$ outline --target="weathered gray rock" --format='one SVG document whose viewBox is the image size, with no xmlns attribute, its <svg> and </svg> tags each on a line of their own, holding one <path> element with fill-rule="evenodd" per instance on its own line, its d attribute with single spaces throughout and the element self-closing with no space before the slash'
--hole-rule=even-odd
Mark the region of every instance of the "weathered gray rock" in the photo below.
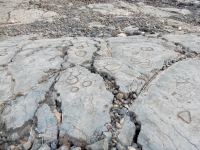
<svg viewBox="0 0 200 150">
<path fill-rule="evenodd" d="M 160 10 L 163 10 L 168 12 L 177 13 L 185 15 L 191 14 L 191 12 L 189 10 L 185 9 L 169 8 L 160 8 Z"/>
<path fill-rule="evenodd" d="M 131 146 L 132 142 L 133 142 L 133 138 L 135 134 L 135 124 L 131 121 L 129 116 L 125 116 L 124 119 L 123 123 L 122 124 L 122 129 L 119 130 L 119 135 L 116 137 L 118 138 L 120 143 L 124 146 L 126 147 Z"/>
<path fill-rule="evenodd" d="M 41 141 L 37 140 L 35 140 L 31 148 L 31 150 L 37 150 L 41 147 L 42 143 Z"/>
<path fill-rule="evenodd" d="M 67 61 L 71 63 L 80 65 L 81 64 L 87 64 L 88 62 L 90 65 L 93 59 L 93 56 L 95 52 L 99 55 L 107 55 L 108 51 L 106 47 L 106 42 L 104 40 L 98 39 L 93 40 L 89 38 L 84 37 L 80 37 L 76 39 L 78 40 L 71 40 L 71 43 L 74 45 L 68 49 L 68 59 Z M 101 49 L 97 50 L 99 49 L 96 47 L 100 47 Z"/>
<path fill-rule="evenodd" d="M 163 65 L 165 60 L 177 58 L 178 54 L 172 50 L 175 46 L 172 42 L 170 46 L 170 44 L 162 40 L 158 39 L 148 38 L 141 36 L 132 36 L 134 37 L 118 38 L 120 37 L 114 38 L 110 38 L 108 42 L 110 46 L 110 57 L 103 57 L 94 61 L 94 65 L 98 72 L 105 72 L 109 74 L 115 78 L 116 82 L 120 87 L 120 91 L 127 93 L 134 91 L 137 93 L 139 93 L 144 85 L 149 79 L 155 75 L 156 71 L 161 69 Z"/>
<path fill-rule="evenodd" d="M 7 130 L 13 128 L 13 129 L 21 127 L 24 123 L 30 119 L 32 119 L 36 110 L 37 110 L 38 104 L 40 102 L 44 100 L 45 98 L 46 92 L 47 92 L 54 81 L 54 78 L 52 78 L 45 84 L 43 84 L 34 89 L 27 94 L 26 97 L 22 96 L 21 96 L 17 98 L 13 101 L 10 101 L 10 105 L 6 105 L 3 112 L 1 116 L 2 118 L 1 122 L 4 122 L 6 126 Z"/>
<path fill-rule="evenodd" d="M 136 27 L 135 29 L 133 26 L 127 26 L 129 27 L 125 27 L 123 30 L 124 33 L 128 35 L 134 35 L 132 34 L 140 29 Z"/>
<path fill-rule="evenodd" d="M 61 102 L 62 116 L 62 123 L 60 127 L 59 126 L 61 136 L 66 134 L 72 137 L 77 139 L 81 139 L 86 141 L 89 140 L 95 130 L 100 127 L 103 126 L 110 121 L 109 111 L 110 107 L 110 102 L 113 98 L 113 96 L 110 92 L 106 91 L 106 87 L 105 87 L 103 79 L 98 75 L 90 73 L 87 69 L 79 66 L 75 66 L 77 67 L 70 68 L 65 71 L 61 72 L 61 74 L 55 86 L 56 91 L 60 95 L 57 99 Z"/>
<path fill-rule="evenodd" d="M 40 132 L 45 141 L 52 140 L 58 139 L 57 138 L 57 131 L 58 133 L 57 126 L 57 121 L 56 117 L 55 117 L 53 112 L 51 112 L 50 108 L 47 104 L 43 104 L 37 111 L 36 114 L 38 122 L 37 123 L 37 128 Z"/>
<path fill-rule="evenodd" d="M 174 34 L 176 35 L 172 34 L 167 34 L 169 35 L 164 35 L 163 37 L 168 40 L 181 45 L 187 49 L 188 48 L 190 50 L 200 54 L 200 37 L 194 34 L 180 34 L 182 35 Z"/>
<path fill-rule="evenodd" d="M 146 5 L 144 3 L 140 2 L 141 3 L 137 3 L 139 4 L 139 8 L 138 8 L 140 12 L 147 14 L 151 16 L 154 16 L 160 18 L 167 18 L 171 16 L 176 16 L 177 14 L 181 14 L 185 15 L 187 14 L 191 14 L 191 12 L 189 10 L 185 9 L 169 8 L 160 8 L 152 6 Z"/>
<path fill-rule="evenodd" d="M 166 70 L 160 73 L 141 94 L 136 100 L 136 101 L 130 109 L 135 112 L 138 116 L 142 124 L 140 133 L 138 139 L 138 143 L 142 145 L 142 149 L 146 150 L 155 149 L 153 150 L 168 149 L 173 150 L 178 149 L 189 150 L 187 149 L 196 150 L 200 149 L 200 145 L 199 141 L 200 131 L 199 125 L 200 117 L 200 104 L 199 100 L 200 96 L 199 89 L 200 91 L 200 65 L 200 60 L 196 59 L 197 60 L 185 60 L 177 63 Z"/>
</svg>

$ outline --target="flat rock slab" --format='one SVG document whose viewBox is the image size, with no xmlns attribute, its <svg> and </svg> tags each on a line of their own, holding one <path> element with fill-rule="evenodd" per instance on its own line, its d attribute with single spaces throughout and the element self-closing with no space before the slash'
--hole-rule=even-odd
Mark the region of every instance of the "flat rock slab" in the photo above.
<svg viewBox="0 0 200 150">
<path fill-rule="evenodd" d="M 106 42 L 100 39 L 82 38 L 75 39 L 73 38 L 47 39 L 41 39 L 39 36 L 34 35 L 30 36 L 23 36 L 8 38 L 0 43 L 0 84 L 0 106 L 1 114 L 0 118 L 1 122 L 0 126 L 6 136 L 11 136 L 13 141 L 23 137 L 30 130 L 29 121 L 36 117 L 38 118 L 37 129 L 42 135 L 45 141 L 57 139 L 58 127 L 61 121 L 59 112 L 55 110 L 55 98 L 51 96 L 52 100 L 48 100 L 47 94 L 51 91 L 53 85 L 59 72 L 63 70 L 68 69 L 67 71 L 63 72 L 57 84 L 57 88 L 66 87 L 67 89 L 60 88 L 57 92 L 60 92 L 60 98 L 67 94 L 68 100 L 60 99 L 62 103 L 63 114 L 68 115 L 68 111 L 73 112 L 74 116 L 72 120 L 68 120 L 68 117 L 64 116 L 62 127 L 64 132 L 68 131 L 69 135 L 79 139 L 88 140 L 93 134 L 95 129 L 103 126 L 110 121 L 109 112 L 111 101 L 113 99 L 113 95 L 106 90 L 103 79 L 98 75 L 92 74 L 86 69 L 78 66 L 73 69 L 69 67 L 74 66 L 87 64 L 90 66 L 92 62 L 94 53 L 99 56 L 107 54 Z M 77 126 L 81 130 L 79 136 L 79 130 L 74 130 L 73 125 Z M 24 128 L 27 127 L 26 133 L 18 129 Z M 77 117 L 82 114 L 81 120 Z M 67 82 L 59 82 L 64 79 Z M 71 105 L 67 104 L 72 101 Z M 89 123 L 91 127 L 87 127 Z M 75 112 L 78 110 L 82 112 Z M 77 78 L 80 81 L 76 81 Z M 73 108 L 76 103 L 77 105 Z"/>
<path fill-rule="evenodd" d="M 193 34 L 180 34 L 182 35 L 174 34 L 170 34 L 162 36 L 169 41 L 179 44 L 187 49 L 188 49 L 197 53 L 200 54 L 200 36 Z"/>
<path fill-rule="evenodd" d="M 175 46 L 173 43 L 168 43 L 162 40 L 158 39 L 148 38 L 141 36 L 135 36 L 137 37 L 112 38 L 108 39 L 109 48 L 110 52 L 110 56 L 104 57 L 98 58 L 100 59 L 95 60 L 94 65 L 98 72 L 105 72 L 109 74 L 115 78 L 117 85 L 119 85 L 122 92 L 127 93 L 134 91 L 138 94 L 147 81 L 159 70 L 163 67 L 164 61 L 168 59 L 174 59 L 179 55 L 173 51 Z"/>
<path fill-rule="evenodd" d="M 118 129 L 110 129 L 111 123 L 111 112 L 113 108 L 112 102 L 117 96 L 107 90 L 107 86 L 108 80 L 112 79 L 112 83 L 119 86 L 119 92 L 124 94 L 123 98 L 128 99 L 130 95 L 125 93 L 135 92 L 139 96 L 130 111 L 137 114 L 142 124 L 141 131 L 138 138 L 138 143 L 142 145 L 144 149 L 162 149 L 166 148 L 171 149 L 179 148 L 184 149 L 199 149 L 199 104 L 198 100 L 200 87 L 199 82 L 200 71 L 198 58 L 176 62 L 166 70 L 161 72 L 164 63 L 169 60 L 176 59 L 180 54 L 174 51 L 177 47 L 177 43 L 199 54 L 198 47 L 199 37 L 188 33 L 188 38 L 183 35 L 167 35 L 160 38 L 148 38 L 144 36 L 120 37 L 106 39 L 80 37 L 76 38 L 69 37 L 56 39 L 42 39 L 42 37 L 36 35 L 15 37 L 9 38 L 0 42 L 0 109 L 1 113 L 0 118 L 0 122 L 1 135 L 9 138 L 10 141 L 15 141 L 22 140 L 26 148 L 33 144 L 34 149 L 39 149 L 42 142 L 36 137 L 40 137 L 46 142 L 55 141 L 47 145 L 47 149 L 53 149 L 52 145 L 55 147 L 58 138 L 70 138 L 75 147 L 83 147 L 88 144 L 87 148 L 100 149 L 108 149 L 109 142 L 113 136 L 112 132 L 116 132 L 117 144 L 118 148 L 125 149 L 133 143 L 133 137 L 138 126 L 133 124 L 133 116 L 126 116 L 120 120 L 120 125 Z M 114 77 L 104 81 L 101 73 Z M 69 143 L 65 141 L 64 147 L 69 147 Z M 127 104 L 126 110 L 130 107 Z M 145 87 L 146 91 L 141 91 Z M 150 80 L 152 83 L 148 85 Z"/>
<path fill-rule="evenodd" d="M 138 143 L 141 144 L 144 150 L 148 150 L 153 149 L 153 150 L 168 149 L 173 150 L 178 149 L 189 150 L 187 149 L 196 150 L 200 149 L 200 125 L 199 127 L 200 119 L 200 104 L 199 100 L 200 96 L 200 77 L 200 60 L 185 60 L 175 64 L 168 69 L 160 73 L 137 99 L 133 106 L 129 109 L 135 112 L 138 116 L 142 124 L 140 133 L 138 139 Z"/>
<path fill-rule="evenodd" d="M 45 11 L 38 9 L 20 9 L 15 7 L 17 7 L 24 4 L 28 4 L 29 2 L 29 0 L 10 0 L 6 1 L 0 1 L 1 5 L 0 6 L 0 24 L 24 24 L 31 23 L 37 21 L 45 20 L 52 21 L 54 17 L 59 17 L 59 16 L 56 12 L 52 11 Z"/>
<path fill-rule="evenodd" d="M 111 101 L 113 97 L 112 93 L 108 92 L 106 89 L 103 79 L 98 75 L 90 73 L 87 69 L 82 67 L 78 66 L 76 67 L 70 68 L 65 71 L 61 72 L 61 74 L 55 86 L 55 90 L 59 93 L 59 97 L 57 99 L 61 102 L 62 116 L 62 123 L 60 127 L 60 136 L 68 135 L 73 138 L 74 138 L 86 141 L 90 139 L 96 129 L 101 127 L 108 123 L 109 123 L 110 119 L 109 110 L 111 106 Z"/>
</svg>

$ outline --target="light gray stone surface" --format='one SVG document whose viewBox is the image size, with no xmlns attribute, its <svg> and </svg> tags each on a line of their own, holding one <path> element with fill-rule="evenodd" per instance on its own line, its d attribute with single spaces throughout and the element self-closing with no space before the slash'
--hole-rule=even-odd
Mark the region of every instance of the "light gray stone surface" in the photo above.
<svg viewBox="0 0 200 150">
<path fill-rule="evenodd" d="M 103 57 L 98 60 L 95 60 L 94 65 L 98 72 L 105 72 L 109 74 L 115 78 L 117 85 L 119 85 L 122 92 L 127 93 L 134 91 L 139 94 L 144 85 L 151 77 L 155 75 L 156 71 L 160 70 L 163 65 L 165 60 L 175 58 L 179 55 L 172 50 L 175 46 L 173 43 L 169 44 L 164 41 L 159 39 L 148 38 L 141 36 L 136 36 L 136 37 L 116 38 L 110 38 L 108 42 L 109 44 L 109 48 L 111 57 Z"/>
<path fill-rule="evenodd" d="M 177 35 L 179 34 L 173 35 L 174 34 L 170 34 L 162 36 L 169 41 L 176 43 L 181 45 L 187 49 L 188 49 L 197 53 L 200 54 L 200 37 L 198 35 L 192 34 L 185 34 Z"/>
<path fill-rule="evenodd" d="M 110 121 L 109 110 L 111 106 L 111 100 L 113 99 L 113 95 L 107 91 L 102 78 L 98 75 L 90 73 L 87 69 L 77 66 L 72 68 L 68 68 L 67 70 L 62 72 L 55 86 L 55 89 L 60 96 L 57 99 L 61 102 L 62 116 L 62 123 L 60 127 L 59 126 L 61 136 L 66 134 L 74 138 L 87 141 L 89 140 L 95 130 L 100 127 L 103 126 Z"/>
<path fill-rule="evenodd" d="M 197 7 L 199 7 L 200 5 L 200 1 L 198 0 L 175 0 L 181 4 L 186 5 L 193 5 Z"/>
<path fill-rule="evenodd" d="M 172 66 L 168 69 L 160 73 L 151 83 L 141 94 L 136 100 L 136 101 L 130 109 L 135 112 L 138 116 L 142 124 L 140 133 L 138 139 L 138 143 L 141 144 L 143 149 L 146 150 L 155 149 L 153 150 L 168 149 L 172 150 L 175 149 L 192 150 L 196 150 L 200 149 L 200 144 L 199 140 L 200 134 L 200 107 L 199 103 L 200 93 L 199 94 L 200 86 L 200 65 L 200 60 L 186 60 L 179 62 Z"/>
<path fill-rule="evenodd" d="M 46 84 L 42 84 L 36 88 L 31 90 L 26 96 L 21 96 L 16 98 L 14 101 L 10 100 L 4 109 L 3 113 L 1 115 L 2 118 L 1 122 L 4 122 L 7 129 L 8 130 L 13 128 L 13 129 L 21 127 L 25 122 L 34 117 L 34 114 L 37 109 L 38 105 L 38 103 L 44 100 L 45 98 L 46 92 L 48 91 L 54 80 L 52 77 Z"/>
<path fill-rule="evenodd" d="M 94 11 L 100 12 L 101 14 L 108 15 L 121 15 L 125 16 L 130 14 L 130 12 L 128 10 L 120 9 L 116 7 L 112 4 L 108 4 L 110 3 L 106 4 L 88 4 L 90 5 L 86 6 Z"/>
</svg>

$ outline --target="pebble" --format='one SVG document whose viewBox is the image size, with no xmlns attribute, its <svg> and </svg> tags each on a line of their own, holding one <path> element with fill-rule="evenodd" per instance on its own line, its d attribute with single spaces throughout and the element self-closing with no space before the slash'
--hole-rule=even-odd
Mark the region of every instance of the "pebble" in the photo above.
<svg viewBox="0 0 200 150">
<path fill-rule="evenodd" d="M 32 143 L 28 141 L 29 142 L 24 143 L 23 146 L 25 150 L 29 150 L 32 145 Z"/>
<path fill-rule="evenodd" d="M 123 128 L 122 127 L 120 123 L 116 122 L 116 127 L 119 129 Z"/>
<path fill-rule="evenodd" d="M 118 100 L 122 100 L 123 96 L 123 94 L 122 93 L 118 93 L 116 96 L 116 97 Z"/>
</svg>

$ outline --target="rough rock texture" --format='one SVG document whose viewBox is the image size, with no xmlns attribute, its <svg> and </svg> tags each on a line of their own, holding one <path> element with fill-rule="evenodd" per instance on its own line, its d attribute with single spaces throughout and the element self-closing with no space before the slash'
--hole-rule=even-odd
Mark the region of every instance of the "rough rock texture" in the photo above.
<svg viewBox="0 0 200 150">
<path fill-rule="evenodd" d="M 86 146 L 86 149 L 89 150 L 108 150 L 109 149 L 108 145 L 109 147 L 109 139 L 105 138 L 105 139 L 99 141 L 93 144 L 89 145 Z"/>
<path fill-rule="evenodd" d="M 160 149 L 185 149 L 198 150 L 200 147 L 199 135 L 200 127 L 199 129 L 200 113 L 199 101 L 200 93 L 199 94 L 200 86 L 200 82 L 199 78 L 200 74 L 200 60 L 185 60 L 177 63 L 165 71 L 158 75 L 150 85 L 146 89 L 136 100 L 135 104 L 129 109 L 134 111 L 138 116 L 142 124 L 140 133 L 138 139 L 138 143 L 142 145 L 144 150 L 153 149 L 155 150 Z"/>
<path fill-rule="evenodd" d="M 34 9 L 27 10 L 21 9 L 19 10 L 14 10 L 10 12 L 9 18 L 7 23 L 30 23 L 36 21 L 36 20 L 49 19 L 53 17 L 55 17 L 59 15 L 55 12 L 50 11 L 46 12 L 40 10 Z"/>
<path fill-rule="evenodd" d="M 61 0 L 0 0 L 0 150 L 91 150 L 164 150 L 182 149 L 187 150 L 199 150 L 200 125 L 200 96 L 199 92 L 200 88 L 200 19 L 199 0 L 131 0 L 127 1 L 105 0 L 83 0 L 79 1 Z"/>
<path fill-rule="evenodd" d="M 49 140 L 53 140 L 57 139 L 57 131 L 58 133 L 57 126 L 57 119 L 54 115 L 52 111 L 51 113 L 50 107 L 46 104 L 44 104 L 37 110 L 36 115 L 38 119 L 37 128 L 40 132 L 41 134 L 42 132 L 42 135 L 45 141 Z"/>
<path fill-rule="evenodd" d="M 103 79 L 98 75 L 92 74 L 86 69 L 78 66 L 76 67 L 70 68 L 63 72 L 62 72 L 55 86 L 55 89 L 60 96 L 57 99 L 61 102 L 62 116 L 62 123 L 60 127 L 60 135 L 62 136 L 66 134 L 74 138 L 86 141 L 89 140 L 95 130 L 100 127 L 103 126 L 110 121 L 109 111 L 110 107 L 110 102 L 113 98 L 112 94 L 106 90 Z"/>
<path fill-rule="evenodd" d="M 173 43 L 165 43 L 165 41 L 159 39 L 147 38 L 140 36 L 135 37 L 117 38 L 110 38 L 108 44 L 109 42 L 110 57 L 105 57 L 98 59 L 100 60 L 95 60 L 94 65 L 98 72 L 105 72 L 109 74 L 115 78 L 116 82 L 120 87 L 120 91 L 127 93 L 134 91 L 138 94 L 148 80 L 155 75 L 156 71 L 160 70 L 166 60 L 175 58 L 179 55 L 172 50 L 176 47 Z"/>
<path fill-rule="evenodd" d="M 169 35 L 164 35 L 163 37 L 168 40 L 181 45 L 182 46 L 186 49 L 188 49 L 197 53 L 200 54 L 200 37 L 194 34 L 183 34 L 179 35 L 167 34 Z"/>
</svg>

